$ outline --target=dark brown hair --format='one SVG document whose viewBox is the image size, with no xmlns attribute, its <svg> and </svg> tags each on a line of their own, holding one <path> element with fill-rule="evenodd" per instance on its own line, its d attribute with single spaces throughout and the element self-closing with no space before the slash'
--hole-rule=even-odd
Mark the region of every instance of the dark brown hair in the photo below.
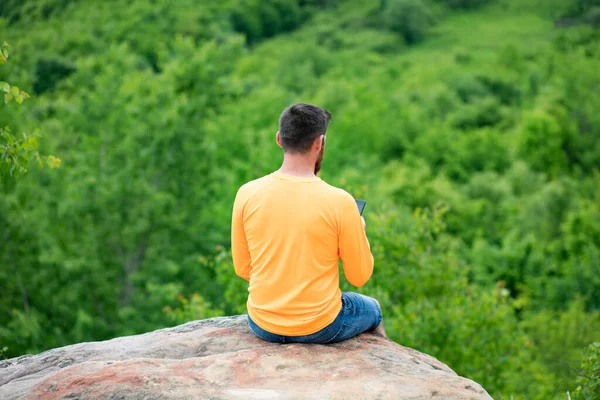
<svg viewBox="0 0 600 400">
<path fill-rule="evenodd" d="M 321 135 L 325 135 L 331 116 L 330 112 L 317 106 L 306 103 L 296 103 L 287 107 L 282 113 L 279 120 L 279 131 L 281 139 L 281 143 L 285 152 L 294 153 L 306 153 L 310 148 L 316 138 Z"/>
</svg>

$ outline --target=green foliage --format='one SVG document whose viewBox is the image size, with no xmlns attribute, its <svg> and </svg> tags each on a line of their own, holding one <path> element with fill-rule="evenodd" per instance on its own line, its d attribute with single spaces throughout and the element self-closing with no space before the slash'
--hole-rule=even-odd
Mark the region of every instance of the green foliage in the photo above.
<svg viewBox="0 0 600 400">
<path fill-rule="evenodd" d="M 545 310 L 527 315 L 523 320 L 521 324 L 536 347 L 541 350 L 535 354 L 535 360 L 548 367 L 555 378 L 554 384 L 556 389 L 564 393 L 572 388 L 577 376 L 576 372 L 581 358 L 581 349 L 593 341 L 598 340 L 600 329 L 600 312 L 586 313 L 584 302 L 580 297 L 570 301 L 566 310 L 562 311 Z"/>
<path fill-rule="evenodd" d="M 282 33 L 294 30 L 320 8 L 331 6 L 338 2 L 334 0 L 317 0 L 311 1 L 289 0 L 253 0 L 245 1 L 238 1 L 233 7 L 230 18 L 233 28 L 236 32 L 243 33 L 250 44 L 276 35 Z"/>
<path fill-rule="evenodd" d="M 167 305 L 162 311 L 169 317 L 171 323 L 178 325 L 192 320 L 205 319 L 224 315 L 222 311 L 213 309 L 210 303 L 205 300 L 201 295 L 194 293 L 189 299 L 182 296 L 178 296 L 181 305 L 174 309 Z"/>
<path fill-rule="evenodd" d="M 454 114 L 451 123 L 452 127 L 462 130 L 468 130 L 487 127 L 493 127 L 507 118 L 503 115 L 501 105 L 493 99 L 485 98 L 474 104 L 467 105 L 461 108 L 458 112 Z"/>
<path fill-rule="evenodd" d="M 248 283 L 236 276 L 231 267 L 231 251 L 227 252 L 222 249 L 214 259 L 214 264 L 213 268 L 216 275 L 215 283 L 220 286 L 222 293 L 222 302 L 221 306 L 226 310 L 226 314 L 242 314 L 246 313 L 246 303 L 248 296 Z"/>
<path fill-rule="evenodd" d="M 561 17 L 568 18 L 572 18 L 586 15 L 586 13 L 593 11 L 596 7 L 600 6 L 600 1 L 596 0 L 569 0 L 563 2 L 560 9 L 561 13 Z"/>
<path fill-rule="evenodd" d="M 59 166 L 61 160 L 53 156 L 41 157 L 37 151 L 38 144 L 36 135 L 28 135 L 23 133 L 21 138 L 14 136 L 8 126 L 0 127 L 0 185 L 4 190 L 14 188 L 16 176 L 23 174 L 27 172 L 27 167 L 31 159 L 35 160 L 41 169 L 44 165 L 45 160 L 50 168 L 55 168 Z M 11 86 L 9 83 L 0 81 L 0 93 L 3 93 L 4 105 L 14 100 L 17 104 L 22 104 L 24 100 L 30 98 L 29 94 L 15 86 Z M 9 53 L 9 46 L 5 41 L 0 47 L 0 64 L 4 64 L 8 61 Z"/>
<path fill-rule="evenodd" d="M 53 14 L 61 12 L 69 4 L 69 0 L 4 0 L 0 5 L 0 16 L 7 19 L 12 22 L 19 20 L 31 18 L 47 18 Z"/>
<path fill-rule="evenodd" d="M 600 27 L 600 5 L 596 5 L 588 10 L 584 15 L 583 17 L 583 21 L 588 24 L 589 24 L 594 27 Z"/>
<path fill-rule="evenodd" d="M 385 28 L 393 32 L 400 34 L 408 44 L 412 44 L 421 40 L 425 37 L 428 30 L 433 23 L 433 17 L 431 12 L 426 3 L 421 0 L 386 0 L 385 7 L 381 10 L 382 16 L 382 21 Z"/>
<path fill-rule="evenodd" d="M 9 185 L 14 182 L 14 178 L 18 175 L 26 173 L 30 159 L 35 158 L 40 168 L 43 167 L 43 161 L 36 151 L 37 147 L 37 138 L 34 136 L 28 136 L 24 133 L 21 140 L 13 136 L 9 127 L 0 128 L 0 138 L 3 143 L 0 147 L 2 154 L 0 158 L 0 183 Z M 60 165 L 60 160 L 53 157 L 48 159 L 48 165 L 52 168 L 56 167 Z"/>
<path fill-rule="evenodd" d="M 561 45 L 574 48 L 574 52 L 568 54 L 569 67 L 557 73 L 560 77 L 558 82 L 540 98 L 540 104 L 531 112 L 524 127 L 524 131 L 520 136 L 520 150 L 536 169 L 554 172 L 561 170 L 589 170 L 600 167 L 600 144 L 593 138 L 600 133 L 600 119 L 594 110 L 598 107 L 598 97 L 587 89 L 600 84 L 600 77 L 592 68 L 600 54 L 596 54 L 596 58 L 582 55 L 578 51 L 595 47 L 586 44 L 580 45 L 569 41 L 580 39 L 576 37 L 571 39 L 564 39 L 567 43 Z M 550 61 L 553 65 L 556 61 Z"/>
<path fill-rule="evenodd" d="M 367 231 L 376 261 L 373 279 L 360 291 L 380 299 L 388 332 L 395 341 L 436 356 L 456 371 L 482 384 L 494 398 L 565 399 L 565 392 L 594 381 L 575 382 L 582 349 L 598 340 L 600 300 L 600 211 L 599 84 L 600 34 L 579 18 L 556 29 L 550 17 L 572 3 L 510 0 L 479 9 L 474 2 L 278 0 L 210 2 L 133 0 L 124 4 L 50 1 L 1 3 L 12 10 L 0 20 L 0 31 L 20 52 L 2 67 L 2 79 L 40 94 L 22 108 L 14 101 L 0 108 L 1 125 L 11 125 L 12 151 L 21 167 L 37 153 L 36 127 L 45 135 L 38 152 L 62 155 L 63 167 L 49 175 L 33 167 L 17 186 L 0 197 L 0 282 L 0 345 L 6 358 L 78 342 L 138 333 L 199 318 L 245 312 L 248 283 L 234 276 L 229 249 L 231 206 L 239 185 L 277 169 L 282 156 L 274 141 L 279 112 L 292 101 L 311 101 L 333 111 L 323 169 L 324 180 L 368 201 Z M 14 100 L 26 99 L 22 91 L 4 83 L 0 88 Z M 41 158 L 47 164 L 58 165 L 60 159 Z M 342 290 L 355 289 L 342 279 Z"/>
<path fill-rule="evenodd" d="M 59 81 L 65 78 L 71 74 L 77 69 L 74 66 L 59 59 L 53 58 L 40 58 L 36 63 L 34 71 L 34 89 L 36 93 L 40 94 L 53 89 Z"/>
<path fill-rule="evenodd" d="M 590 400 L 600 398 L 600 342 L 594 342 L 587 348 L 583 357 L 581 368 L 581 374 L 576 381 L 580 384 L 575 391 L 573 398 L 575 399 Z"/>
<path fill-rule="evenodd" d="M 449 7 L 455 9 L 469 9 L 492 3 L 495 0 L 440 0 L 444 3 Z"/>
</svg>

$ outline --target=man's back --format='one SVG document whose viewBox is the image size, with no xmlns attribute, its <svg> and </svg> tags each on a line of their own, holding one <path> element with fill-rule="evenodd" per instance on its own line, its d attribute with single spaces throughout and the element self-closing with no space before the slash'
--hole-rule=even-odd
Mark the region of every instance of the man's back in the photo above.
<svg viewBox="0 0 600 400">
<path fill-rule="evenodd" d="M 235 269 L 238 275 L 250 281 L 248 304 L 248 314 L 257 325 L 275 334 L 297 336 L 315 333 L 330 324 L 339 313 L 342 305 L 339 286 L 338 259 L 342 258 L 346 277 L 351 284 L 360 287 L 370 278 L 373 268 L 373 260 L 354 200 L 348 193 L 327 184 L 317 177 L 300 177 L 274 172 L 274 173 L 246 184 L 237 193 L 233 213 L 232 236 L 232 249 Z"/>
</svg>

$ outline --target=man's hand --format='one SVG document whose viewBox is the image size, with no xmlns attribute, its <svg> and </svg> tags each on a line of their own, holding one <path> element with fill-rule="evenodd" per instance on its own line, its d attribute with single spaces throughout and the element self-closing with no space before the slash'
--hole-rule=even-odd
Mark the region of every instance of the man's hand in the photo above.
<svg viewBox="0 0 600 400">
<path fill-rule="evenodd" d="M 366 223 L 364 217 L 361 216 L 362 226 L 363 224 L 363 228 L 366 232 Z"/>
</svg>

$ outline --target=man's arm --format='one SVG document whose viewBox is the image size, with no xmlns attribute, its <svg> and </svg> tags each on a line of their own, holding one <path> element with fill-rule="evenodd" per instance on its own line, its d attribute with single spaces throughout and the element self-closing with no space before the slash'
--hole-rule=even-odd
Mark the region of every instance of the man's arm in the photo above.
<svg viewBox="0 0 600 400">
<path fill-rule="evenodd" d="M 249 280 L 251 265 L 251 259 L 243 223 L 243 218 L 242 214 L 243 206 L 242 197 L 239 190 L 234 202 L 232 217 L 231 242 L 233 263 L 236 275 L 248 281 Z"/>
<path fill-rule="evenodd" d="M 362 219 L 359 213 L 355 202 L 351 195 L 344 196 L 341 206 L 339 217 L 340 221 L 339 225 L 338 242 L 339 255 L 342 260 L 344 272 L 347 280 L 355 287 L 361 287 L 368 281 L 372 274 L 373 270 L 374 261 L 366 235 Z"/>
</svg>

